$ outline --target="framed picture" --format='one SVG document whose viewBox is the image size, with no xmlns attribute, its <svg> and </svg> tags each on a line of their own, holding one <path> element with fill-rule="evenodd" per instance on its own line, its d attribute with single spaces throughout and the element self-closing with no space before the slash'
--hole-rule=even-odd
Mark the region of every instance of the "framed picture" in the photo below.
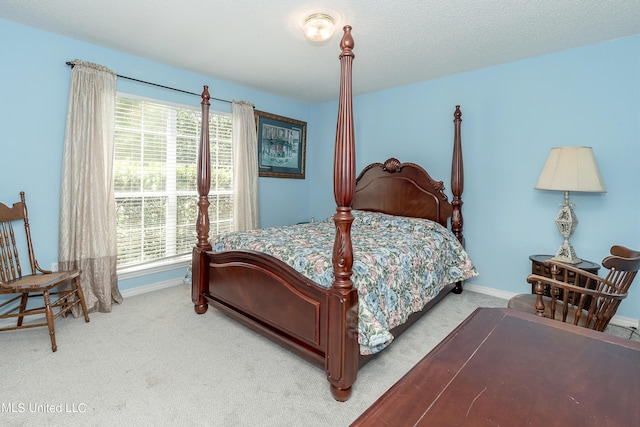
<svg viewBox="0 0 640 427">
<path fill-rule="evenodd" d="M 305 179 L 306 125 L 305 122 L 255 110 L 255 117 L 257 129 L 259 177 L 294 178 Z"/>
</svg>

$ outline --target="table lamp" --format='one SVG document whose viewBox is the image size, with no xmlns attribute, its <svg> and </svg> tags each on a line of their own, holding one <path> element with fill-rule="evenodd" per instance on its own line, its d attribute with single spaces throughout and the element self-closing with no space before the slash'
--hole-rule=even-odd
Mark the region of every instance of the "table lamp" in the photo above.
<svg viewBox="0 0 640 427">
<path fill-rule="evenodd" d="M 579 222 L 573 210 L 573 203 L 569 203 L 569 195 L 571 191 L 588 192 L 606 192 L 598 170 L 592 148 L 580 146 L 565 146 L 552 148 L 536 185 L 534 189 L 564 191 L 564 200 L 556 219 L 557 228 L 564 239 L 556 254 L 552 259 L 571 264 L 577 264 L 583 261 L 577 256 L 569 240 Z"/>
</svg>

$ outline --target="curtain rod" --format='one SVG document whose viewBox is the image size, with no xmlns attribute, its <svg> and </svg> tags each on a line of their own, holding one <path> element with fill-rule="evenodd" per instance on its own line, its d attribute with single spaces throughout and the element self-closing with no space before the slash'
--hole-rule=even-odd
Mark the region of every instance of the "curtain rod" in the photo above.
<svg viewBox="0 0 640 427">
<path fill-rule="evenodd" d="M 175 91 L 196 96 L 201 97 L 201 94 L 196 93 L 183 90 L 146 81 L 118 74 L 116 73 L 117 77 L 154 86 Z M 231 104 L 233 102 L 231 101 L 213 97 L 210 97 L 210 99 Z M 72 68 L 76 65 L 71 62 L 66 62 L 66 64 Z"/>
</svg>

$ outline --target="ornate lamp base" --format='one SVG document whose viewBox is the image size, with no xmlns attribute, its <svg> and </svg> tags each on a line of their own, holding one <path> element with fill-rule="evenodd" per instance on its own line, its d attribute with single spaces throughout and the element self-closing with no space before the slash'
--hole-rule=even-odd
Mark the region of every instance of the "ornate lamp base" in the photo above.
<svg viewBox="0 0 640 427">
<path fill-rule="evenodd" d="M 564 191 L 564 203 L 561 204 L 561 208 L 556 219 L 556 224 L 559 231 L 564 239 L 556 254 L 557 255 L 551 259 L 570 264 L 577 264 L 582 262 L 582 259 L 577 257 L 574 249 L 568 240 L 577 227 L 578 221 L 573 209 L 573 204 L 569 202 L 569 191 Z"/>
<path fill-rule="evenodd" d="M 573 247 L 568 241 L 565 241 L 559 248 L 555 256 L 551 259 L 558 261 L 570 264 L 578 264 L 584 261 L 577 257 Z"/>
</svg>

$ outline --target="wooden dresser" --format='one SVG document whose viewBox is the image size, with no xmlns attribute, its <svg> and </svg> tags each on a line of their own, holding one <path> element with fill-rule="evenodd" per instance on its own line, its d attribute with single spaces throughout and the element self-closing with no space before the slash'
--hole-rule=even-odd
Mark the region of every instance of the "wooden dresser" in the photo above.
<svg viewBox="0 0 640 427">
<path fill-rule="evenodd" d="M 552 320 L 503 308 L 479 308 L 358 418 L 351 426 L 511 426 L 619 426 L 623 427 L 640 426 L 640 343 Z"/>
</svg>

